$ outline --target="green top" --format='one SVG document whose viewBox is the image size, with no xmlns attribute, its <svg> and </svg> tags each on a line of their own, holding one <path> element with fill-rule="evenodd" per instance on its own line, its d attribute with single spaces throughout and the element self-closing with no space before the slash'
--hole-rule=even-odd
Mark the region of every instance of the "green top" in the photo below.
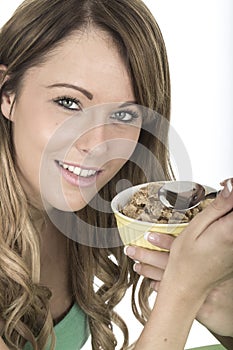
<svg viewBox="0 0 233 350">
<path fill-rule="evenodd" d="M 77 304 L 74 304 L 68 313 L 54 328 L 55 333 L 56 337 L 56 345 L 55 350 L 80 350 L 88 339 L 90 333 L 88 324 L 87 317 Z M 194 348 L 188 350 L 226 350 L 222 345 L 218 344 L 219 345 L 212 345 Z M 32 347 L 30 343 L 26 343 L 26 344 L 23 350 L 32 350 Z"/>
<path fill-rule="evenodd" d="M 56 337 L 56 345 L 55 350 L 63 350 L 65 349 L 70 350 L 80 350 L 85 343 L 89 336 L 89 329 L 88 324 L 87 317 L 77 304 L 74 304 L 68 313 L 54 328 L 55 333 Z M 26 343 L 23 350 L 31 350 L 33 349 L 30 343 Z"/>
</svg>

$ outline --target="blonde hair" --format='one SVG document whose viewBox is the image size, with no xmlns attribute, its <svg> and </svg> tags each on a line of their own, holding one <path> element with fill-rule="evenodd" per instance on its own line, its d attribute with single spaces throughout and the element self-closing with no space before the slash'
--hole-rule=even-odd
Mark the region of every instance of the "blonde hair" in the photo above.
<svg viewBox="0 0 233 350">
<path fill-rule="evenodd" d="M 110 34 L 119 50 L 129 70 L 136 100 L 141 105 L 156 111 L 167 123 L 158 121 L 150 126 L 151 130 L 142 129 L 139 142 L 151 151 L 161 165 L 161 169 L 155 168 L 155 164 L 145 156 L 140 159 L 140 166 L 137 166 L 137 155 L 135 151 L 134 161 L 129 160 L 118 173 L 99 193 L 108 203 L 116 193 L 116 185 L 120 179 L 128 179 L 134 184 L 161 179 L 169 179 L 171 175 L 167 146 L 168 123 L 170 116 L 170 83 L 166 50 L 160 30 L 153 16 L 141 0 L 25 0 L 2 29 L 0 35 L 0 63 L 7 67 L 7 72 L 0 72 L 1 92 L 14 92 L 18 99 L 25 74 L 29 68 L 43 63 L 49 53 L 67 37 L 76 31 L 84 28 L 90 23 Z M 17 165 L 12 137 L 11 122 L 0 113 L 0 156 L 1 166 L 0 187 L 1 191 L 0 212 L 0 318 L 5 322 L 1 335 L 10 349 L 21 349 L 26 340 L 31 342 L 34 349 L 44 349 L 50 339 L 50 348 L 54 349 L 53 321 L 49 309 L 49 299 L 52 293 L 44 286 L 40 285 L 40 247 L 39 234 L 32 219 L 32 207 L 17 177 L 16 169 Z M 124 336 L 123 350 L 128 347 L 128 330 L 126 324 L 114 309 L 123 297 L 127 289 L 132 285 L 132 306 L 134 314 L 144 325 L 150 313 L 148 299 L 151 292 L 148 279 L 144 279 L 138 292 L 139 310 L 136 305 L 138 276 L 133 270 L 131 261 L 124 254 L 116 228 L 111 239 L 116 243 L 108 243 L 100 248 L 92 242 L 89 246 L 69 240 L 69 245 L 72 287 L 75 299 L 88 316 L 93 349 L 114 349 L 117 342 L 113 333 L 113 323 L 119 326 Z M 97 227 L 108 227 L 114 230 L 115 224 L 113 215 L 95 210 L 91 203 L 77 214 L 83 223 L 88 223 L 90 238 Z M 93 288 L 93 281 L 96 276 L 102 281 L 102 285 L 96 292 Z M 151 178 L 146 177 L 143 171 L 146 167 Z M 154 137 L 155 129 L 160 138 Z M 114 256 L 115 262 L 108 257 Z"/>
</svg>

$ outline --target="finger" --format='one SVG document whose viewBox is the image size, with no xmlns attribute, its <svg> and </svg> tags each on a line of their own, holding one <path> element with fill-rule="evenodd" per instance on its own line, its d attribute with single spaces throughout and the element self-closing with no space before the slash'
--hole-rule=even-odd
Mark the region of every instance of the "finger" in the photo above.
<svg viewBox="0 0 233 350">
<path fill-rule="evenodd" d="M 162 278 L 164 273 L 164 270 L 158 268 L 150 265 L 139 263 L 135 263 L 133 268 L 135 272 L 136 272 L 142 276 L 152 279 L 152 280 L 161 281 Z"/>
<path fill-rule="evenodd" d="M 170 250 L 172 244 L 175 238 L 174 236 L 167 234 L 160 233 L 154 232 L 147 232 L 144 236 L 145 239 L 152 244 L 160 248 L 166 249 Z"/>
<path fill-rule="evenodd" d="M 136 246 L 126 246 L 124 249 L 124 253 L 131 258 L 142 263 L 150 265 L 157 267 L 161 269 L 165 269 L 167 265 L 169 254 L 166 252 L 157 251 L 143 248 Z"/>
<path fill-rule="evenodd" d="M 232 211 L 228 213 L 229 214 L 223 216 L 213 223 L 208 227 L 205 233 L 205 237 L 209 235 L 209 239 L 214 239 L 215 243 L 218 244 L 224 245 L 227 247 L 228 251 L 231 246 L 233 250 L 233 212 Z"/>
<path fill-rule="evenodd" d="M 225 182 L 224 188 L 214 201 L 213 201 L 201 212 L 194 217 L 186 229 L 189 233 L 189 234 L 193 234 L 197 237 L 209 226 L 214 222 L 232 210 L 233 206 L 233 179 L 230 179 Z"/>
<path fill-rule="evenodd" d="M 229 178 L 226 179 L 220 182 L 221 187 L 222 186 L 226 186 L 225 185 L 229 179 Z"/>
</svg>

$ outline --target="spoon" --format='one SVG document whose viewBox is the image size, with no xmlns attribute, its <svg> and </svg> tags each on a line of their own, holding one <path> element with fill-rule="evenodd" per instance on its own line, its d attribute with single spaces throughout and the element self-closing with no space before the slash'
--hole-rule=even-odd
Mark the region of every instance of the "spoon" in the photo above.
<svg viewBox="0 0 233 350">
<path fill-rule="evenodd" d="M 199 205 L 204 199 L 215 198 L 220 191 L 214 191 L 207 194 L 205 192 L 205 188 L 201 185 L 197 183 L 189 181 L 172 181 L 166 183 L 159 189 L 158 193 L 158 197 L 160 201 L 165 207 L 177 210 L 178 211 L 182 211 L 186 210 L 191 209 Z"/>
</svg>

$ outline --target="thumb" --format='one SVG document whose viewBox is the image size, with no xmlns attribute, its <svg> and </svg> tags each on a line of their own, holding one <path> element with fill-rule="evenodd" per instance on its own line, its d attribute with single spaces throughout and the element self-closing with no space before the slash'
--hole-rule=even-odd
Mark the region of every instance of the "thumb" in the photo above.
<svg viewBox="0 0 233 350">
<path fill-rule="evenodd" d="M 219 194 L 214 201 L 213 201 L 200 213 L 193 218 L 188 227 L 188 229 L 193 229 L 196 225 L 198 228 L 198 232 L 196 231 L 197 236 L 203 232 L 207 227 L 220 218 L 230 212 L 233 208 L 233 178 L 223 181 L 224 186 L 223 190 Z M 198 223 L 198 225 L 195 224 Z"/>
</svg>

